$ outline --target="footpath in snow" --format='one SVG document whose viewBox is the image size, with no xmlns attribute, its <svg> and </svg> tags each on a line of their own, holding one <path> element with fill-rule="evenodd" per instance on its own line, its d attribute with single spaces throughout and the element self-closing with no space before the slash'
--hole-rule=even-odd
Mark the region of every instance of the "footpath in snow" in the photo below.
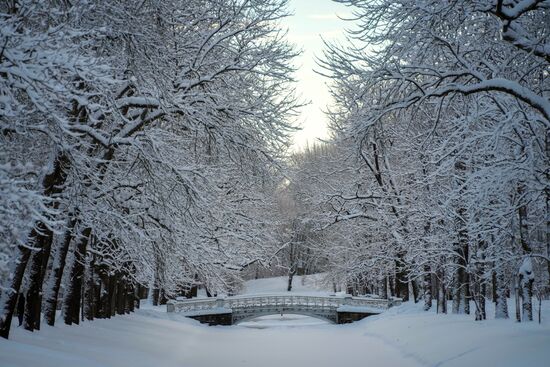
<svg viewBox="0 0 550 367">
<path fill-rule="evenodd" d="M 134 314 L 84 323 L 80 326 L 43 327 L 39 332 L 31 333 L 15 327 L 9 340 L 0 339 L 0 367 L 39 366 L 43 367 L 88 366 L 178 367 L 243 366 L 258 367 L 389 366 L 523 366 L 550 366 L 550 303 L 543 304 L 543 323 L 516 323 L 512 320 L 491 320 L 476 322 L 469 315 L 438 315 L 433 312 L 423 312 L 421 306 L 409 303 L 353 324 L 333 325 L 308 317 L 289 315 L 267 317 L 237 326 L 206 326 L 177 314 L 166 314 L 165 308 L 146 305 Z M 286 285 L 282 277 L 248 282 L 247 293 L 277 293 Z M 297 278 L 295 284 L 295 292 L 329 292 L 315 289 Z"/>
</svg>

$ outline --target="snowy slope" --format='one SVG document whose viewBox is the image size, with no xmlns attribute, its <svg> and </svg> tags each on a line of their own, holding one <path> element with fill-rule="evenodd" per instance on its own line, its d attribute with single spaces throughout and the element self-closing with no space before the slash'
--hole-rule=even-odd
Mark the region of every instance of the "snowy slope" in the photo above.
<svg viewBox="0 0 550 367">
<path fill-rule="evenodd" d="M 267 367 L 382 366 L 523 366 L 550 366 L 550 302 L 543 305 L 543 323 L 518 324 L 511 320 L 489 320 L 482 322 L 474 322 L 471 315 L 437 315 L 432 312 L 422 312 L 420 305 L 408 304 L 394 308 L 384 314 L 349 325 L 332 325 L 299 316 L 288 315 L 268 317 L 262 321 L 229 327 L 209 327 L 176 314 L 167 314 L 164 307 L 154 307 L 147 305 L 135 314 L 116 317 L 110 320 L 98 320 L 71 327 L 60 325 L 53 328 L 45 326 L 40 332 L 31 333 L 18 328 L 14 328 L 11 341 L 0 339 L 0 367 L 42 366 L 46 367 L 83 366 L 183 367 L 234 366 Z M 268 279 L 248 282 L 247 292 L 278 292 L 283 278 Z M 307 278 L 301 292 L 323 292 L 309 287 Z"/>
<path fill-rule="evenodd" d="M 243 292 L 245 294 L 277 294 L 281 293 L 288 294 L 287 290 L 288 282 L 288 277 L 284 276 L 281 277 L 277 277 L 252 280 L 246 282 Z M 327 295 L 333 293 L 330 289 L 327 289 L 321 285 L 321 281 L 323 274 L 314 274 L 316 275 L 300 276 L 294 276 L 292 284 L 292 293 L 306 294 Z"/>
<path fill-rule="evenodd" d="M 473 315 L 438 315 L 433 312 L 423 312 L 421 304 L 408 303 L 390 310 L 382 315 L 370 317 L 357 323 L 356 327 L 362 329 L 364 336 L 376 338 L 396 348 L 403 354 L 415 359 L 423 365 L 430 366 L 460 367 L 469 366 L 516 366 L 520 367 L 550 366 L 550 300 L 543 303 L 543 322 L 540 326 L 537 322 L 525 323 L 517 323 L 512 320 L 497 320 L 491 319 L 480 322 L 473 321 Z M 488 309 L 490 319 L 495 314 L 491 304 Z"/>
</svg>

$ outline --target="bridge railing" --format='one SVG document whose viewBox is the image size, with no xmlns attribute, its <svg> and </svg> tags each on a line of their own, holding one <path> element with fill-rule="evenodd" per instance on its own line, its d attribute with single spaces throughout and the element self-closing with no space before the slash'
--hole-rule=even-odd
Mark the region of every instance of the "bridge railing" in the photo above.
<svg viewBox="0 0 550 367">
<path fill-rule="evenodd" d="M 341 306 L 362 307 L 369 307 L 379 309 L 385 309 L 392 306 L 395 302 L 384 299 L 346 296 L 342 297 L 336 296 L 320 296 L 298 295 L 245 295 L 232 297 L 222 298 L 191 299 L 187 300 L 170 300 L 167 305 L 167 312 L 184 312 L 211 311 L 215 310 L 220 312 L 224 309 L 230 310 L 235 309 L 266 307 L 292 307 L 324 309 L 335 309 Z"/>
</svg>

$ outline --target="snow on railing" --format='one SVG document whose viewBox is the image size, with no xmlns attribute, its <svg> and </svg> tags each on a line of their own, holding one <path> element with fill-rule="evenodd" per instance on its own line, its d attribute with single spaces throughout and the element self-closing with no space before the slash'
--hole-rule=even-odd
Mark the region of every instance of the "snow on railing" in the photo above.
<svg viewBox="0 0 550 367">
<path fill-rule="evenodd" d="M 240 309 L 270 307 L 294 307 L 325 310 L 328 309 L 334 310 L 341 306 L 360 307 L 369 307 L 379 309 L 386 309 L 401 302 L 399 299 L 389 300 L 385 299 L 375 298 L 344 296 L 321 296 L 299 295 L 294 294 L 292 295 L 245 295 L 230 297 L 223 297 L 199 299 L 171 300 L 167 302 L 167 312 L 173 312 L 194 313 L 201 310 L 226 309 L 229 313 L 233 309 Z"/>
</svg>

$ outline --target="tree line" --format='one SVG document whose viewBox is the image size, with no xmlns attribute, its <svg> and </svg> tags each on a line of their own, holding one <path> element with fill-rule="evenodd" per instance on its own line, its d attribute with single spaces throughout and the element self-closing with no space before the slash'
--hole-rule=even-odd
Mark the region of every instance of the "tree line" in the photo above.
<svg viewBox="0 0 550 367">
<path fill-rule="evenodd" d="M 384 297 L 423 300 L 426 310 L 436 306 L 438 312 L 447 312 L 447 300 L 452 300 L 452 313 L 474 313 L 477 320 L 486 319 L 486 299 L 496 303 L 496 318 L 508 318 L 508 301 L 516 299 L 516 320 L 533 320 L 533 297 L 548 297 L 550 280 L 550 2 L 531 0 L 469 0 L 435 1 L 337 0 L 352 10 L 346 42 L 329 44 L 317 70 L 328 77 L 334 102 L 330 110 L 332 138 L 325 142 L 311 147 L 294 157 L 287 192 L 301 209 L 295 219 L 315 228 L 323 236 L 300 244 L 314 251 L 316 261 L 325 263 L 328 282 L 345 285 L 351 293 L 374 293 Z"/>
</svg>

